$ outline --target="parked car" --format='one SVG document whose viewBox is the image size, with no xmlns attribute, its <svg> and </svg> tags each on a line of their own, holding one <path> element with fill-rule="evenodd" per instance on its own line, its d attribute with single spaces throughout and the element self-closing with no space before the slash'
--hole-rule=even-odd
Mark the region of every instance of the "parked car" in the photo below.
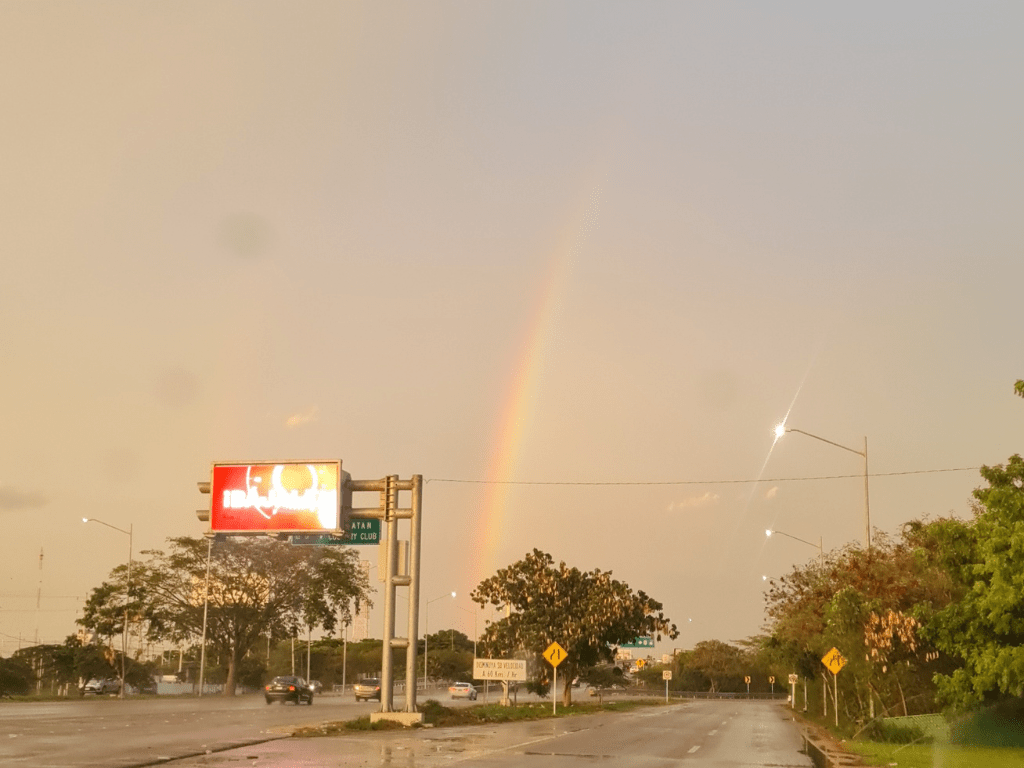
<svg viewBox="0 0 1024 768">
<path fill-rule="evenodd" d="M 284 702 L 293 701 L 298 705 L 304 701 L 309 705 L 313 705 L 314 691 L 301 677 L 291 676 L 278 676 L 265 686 L 265 698 L 268 705 L 276 701 Z"/>
<path fill-rule="evenodd" d="M 99 695 L 114 694 L 120 692 L 120 681 L 116 678 L 108 678 L 103 679 L 95 678 L 89 680 L 84 686 L 83 691 L 84 695 L 92 694 Z"/>
<path fill-rule="evenodd" d="M 476 700 L 478 694 L 477 690 L 472 684 L 463 682 L 456 682 L 448 688 L 452 699 L 461 698 L 466 698 L 472 700 Z"/>
<path fill-rule="evenodd" d="M 156 680 L 150 677 L 147 677 L 136 686 L 129 683 L 127 691 L 130 693 L 152 695 L 156 695 L 158 692 L 158 686 Z"/>
<path fill-rule="evenodd" d="M 353 690 L 356 701 L 376 699 L 377 701 L 381 701 L 381 680 L 374 678 L 369 678 L 361 681 L 353 685 Z"/>
</svg>

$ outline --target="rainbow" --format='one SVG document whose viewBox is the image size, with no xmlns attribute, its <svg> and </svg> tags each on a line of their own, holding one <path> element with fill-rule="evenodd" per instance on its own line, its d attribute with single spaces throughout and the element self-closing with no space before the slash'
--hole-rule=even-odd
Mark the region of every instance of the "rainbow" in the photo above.
<svg viewBox="0 0 1024 768">
<path fill-rule="evenodd" d="M 486 477 L 489 481 L 483 500 L 476 539 L 475 556 L 470 573 L 474 585 L 497 570 L 498 546 L 506 530 L 509 494 L 522 452 L 526 430 L 541 382 L 545 352 L 568 279 L 586 236 L 595 224 L 601 188 L 597 186 L 585 201 L 581 211 L 572 218 L 553 252 L 539 289 L 527 330 L 515 359 L 512 377 L 496 429 L 496 437 Z"/>
</svg>

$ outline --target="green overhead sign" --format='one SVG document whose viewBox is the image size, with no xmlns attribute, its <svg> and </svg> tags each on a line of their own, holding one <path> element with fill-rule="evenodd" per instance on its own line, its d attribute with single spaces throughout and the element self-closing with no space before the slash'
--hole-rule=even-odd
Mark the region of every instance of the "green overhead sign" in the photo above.
<svg viewBox="0 0 1024 768">
<path fill-rule="evenodd" d="M 649 637 L 639 637 L 629 643 L 623 643 L 618 647 L 625 648 L 655 648 L 655 642 L 653 638 Z"/>
<path fill-rule="evenodd" d="M 295 534 L 290 537 L 292 545 L 311 546 L 335 546 L 374 545 L 380 543 L 381 521 L 377 519 L 350 519 L 346 526 L 346 532 L 342 534 Z"/>
</svg>

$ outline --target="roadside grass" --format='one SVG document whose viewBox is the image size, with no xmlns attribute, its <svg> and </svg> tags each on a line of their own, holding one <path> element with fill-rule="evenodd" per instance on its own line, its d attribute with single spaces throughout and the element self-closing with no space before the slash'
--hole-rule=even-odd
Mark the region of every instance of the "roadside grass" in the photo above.
<svg viewBox="0 0 1024 768">
<path fill-rule="evenodd" d="M 576 716 L 601 712 L 625 712 L 642 707 L 664 705 L 663 701 L 656 699 L 643 699 L 598 703 L 574 703 L 568 707 L 560 706 L 553 715 L 551 703 L 533 703 L 507 707 L 496 704 L 488 704 L 457 708 L 447 707 L 435 700 L 429 698 L 419 706 L 424 716 L 424 723 L 418 727 L 446 727 L 480 725 Z M 292 735 L 296 737 L 312 737 L 327 736 L 352 731 L 400 730 L 406 727 L 398 722 L 383 720 L 371 724 L 369 716 L 364 716 L 353 720 L 333 722 L 296 729 Z"/>
<path fill-rule="evenodd" d="M 937 728 L 924 717 L 896 718 L 875 728 L 869 738 L 866 731 L 856 738 L 852 725 L 847 724 L 837 729 L 823 718 L 797 713 L 798 719 L 816 726 L 819 733 L 830 733 L 839 749 L 862 757 L 865 765 L 904 768 L 1024 768 L 1024 705 L 1012 703 L 962 716 L 950 722 L 948 728 Z"/>
<path fill-rule="evenodd" d="M 1024 764 L 1024 749 L 1017 748 L 967 747 L 932 744 L 910 745 L 889 744 L 874 742 L 848 741 L 843 746 L 850 751 L 862 756 L 867 766 L 897 766 L 901 768 L 1021 768 Z"/>
</svg>

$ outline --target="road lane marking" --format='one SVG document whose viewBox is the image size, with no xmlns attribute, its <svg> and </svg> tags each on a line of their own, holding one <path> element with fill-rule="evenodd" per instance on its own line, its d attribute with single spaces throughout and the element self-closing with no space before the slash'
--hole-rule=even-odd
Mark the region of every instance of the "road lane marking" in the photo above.
<svg viewBox="0 0 1024 768">
<path fill-rule="evenodd" d="M 715 735 L 719 731 L 716 729 L 711 730 L 708 735 L 711 736 Z"/>
<path fill-rule="evenodd" d="M 700 749 L 700 748 L 701 747 L 698 745 L 691 747 L 688 751 L 689 755 L 694 753 Z"/>
</svg>

